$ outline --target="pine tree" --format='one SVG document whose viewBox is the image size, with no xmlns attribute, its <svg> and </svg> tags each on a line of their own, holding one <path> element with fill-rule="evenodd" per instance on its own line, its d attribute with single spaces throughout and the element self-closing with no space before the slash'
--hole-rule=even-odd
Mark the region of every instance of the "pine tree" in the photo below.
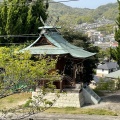
<svg viewBox="0 0 120 120">
<path fill-rule="evenodd" d="M 118 8 L 119 12 L 116 22 L 117 26 L 118 26 L 115 31 L 115 39 L 118 43 L 118 47 L 117 47 L 113 49 L 111 49 L 111 58 L 113 58 L 116 62 L 117 60 L 117 62 L 120 66 L 120 1 L 118 0 L 117 0 L 119 7 Z"/>
<path fill-rule="evenodd" d="M 7 21 L 7 11 L 8 9 L 6 5 L 7 2 L 5 0 L 2 6 L 0 6 L 0 33 L 1 35 L 5 35 L 6 33 L 5 28 Z M 0 38 L 0 43 L 3 42 L 3 39 Z"/>
<path fill-rule="evenodd" d="M 115 39 L 118 43 L 120 47 L 120 1 L 118 0 L 117 0 L 118 2 L 119 7 L 118 8 L 119 12 L 116 22 L 118 27 L 115 31 Z"/>
<path fill-rule="evenodd" d="M 40 16 L 42 16 L 43 20 L 46 20 L 47 17 L 45 5 L 44 6 L 43 0 L 38 0 L 34 2 L 29 3 L 24 0 L 5 0 L 1 6 L 0 7 L 0 22 L 1 20 L 0 27 L 0 35 L 13 35 L 30 34 L 36 34 L 38 31 L 38 27 L 42 25 L 41 21 L 39 19 Z M 0 43 L 10 42 L 13 43 L 22 43 L 28 40 L 28 37 L 27 39 L 23 38 L 11 38 L 7 39 L 3 38 L 0 38 Z"/>
</svg>

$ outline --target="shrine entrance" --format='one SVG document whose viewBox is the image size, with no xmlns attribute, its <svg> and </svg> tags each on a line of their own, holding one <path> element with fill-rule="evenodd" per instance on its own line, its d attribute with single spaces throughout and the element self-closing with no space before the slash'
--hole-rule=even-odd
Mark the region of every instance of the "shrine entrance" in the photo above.
<svg viewBox="0 0 120 120">
<path fill-rule="evenodd" d="M 83 63 L 82 63 L 83 61 L 78 60 L 68 57 L 61 57 L 57 59 L 59 60 L 58 61 L 56 65 L 56 68 L 63 77 L 62 80 L 62 87 L 65 88 L 71 88 L 69 87 L 73 88 L 74 87 L 75 89 L 76 84 L 81 84 L 82 81 L 83 83 Z"/>
</svg>

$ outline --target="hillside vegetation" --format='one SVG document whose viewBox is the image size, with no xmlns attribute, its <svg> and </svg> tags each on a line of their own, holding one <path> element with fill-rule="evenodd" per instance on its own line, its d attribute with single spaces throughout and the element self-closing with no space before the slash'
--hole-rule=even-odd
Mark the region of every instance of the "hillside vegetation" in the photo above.
<svg viewBox="0 0 120 120">
<path fill-rule="evenodd" d="M 65 5 L 61 3 L 50 3 L 49 10 L 48 8 L 49 16 L 50 16 L 55 19 L 58 15 L 61 22 L 62 21 L 67 21 L 65 22 L 70 23 L 77 24 L 85 22 L 91 23 L 95 21 L 94 20 L 101 18 L 104 16 L 107 19 L 113 20 L 115 21 L 118 15 L 118 4 L 116 3 L 111 3 L 104 5 L 100 6 L 96 9 L 80 8 L 73 8 Z"/>
<path fill-rule="evenodd" d="M 118 4 L 117 2 L 115 3 L 110 3 L 105 5 L 99 6 L 99 7 L 95 9 L 83 8 L 73 8 L 69 6 L 67 6 L 62 3 L 51 3 L 49 4 L 48 15 L 53 18 L 50 19 L 50 22 L 51 20 L 54 24 L 54 22 L 59 15 L 59 18 L 61 22 L 63 21 L 67 23 L 76 24 L 87 22 L 89 23 L 93 23 L 94 21 L 95 20 L 103 17 L 103 15 L 106 19 L 113 20 L 115 21 L 118 15 Z M 0 2 L 2 1 L 4 0 L 0 0 Z M 50 0 L 52 1 L 54 0 Z"/>
</svg>

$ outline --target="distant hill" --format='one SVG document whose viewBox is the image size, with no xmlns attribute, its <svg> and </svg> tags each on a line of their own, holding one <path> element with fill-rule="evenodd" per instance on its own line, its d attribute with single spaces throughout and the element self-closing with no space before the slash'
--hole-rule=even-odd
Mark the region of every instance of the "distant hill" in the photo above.
<svg viewBox="0 0 120 120">
<path fill-rule="evenodd" d="M 112 20 L 116 20 L 116 19 L 118 15 L 118 3 L 109 3 L 111 4 L 103 5 L 94 10 L 94 13 L 93 11 L 92 15 L 94 18 L 99 18 L 103 16 L 108 19 Z"/>
<path fill-rule="evenodd" d="M 95 22 L 93 21 L 101 18 L 104 16 L 106 19 L 113 20 L 115 21 L 118 15 L 118 4 L 117 2 L 115 3 L 110 3 L 105 5 L 99 6 L 99 7 L 95 9 L 81 8 L 73 8 L 65 5 L 61 3 L 50 3 L 48 11 L 49 16 L 52 16 L 51 21 L 55 20 L 57 17 L 58 15 L 60 20 L 60 22 L 68 23 L 73 24 L 77 24 L 86 22 L 90 23 Z M 4 0 L 0 0 L 0 2 L 2 1 Z"/>
<path fill-rule="evenodd" d="M 96 9 L 80 8 L 73 8 L 65 5 L 61 3 L 50 3 L 48 11 L 49 11 L 49 15 L 53 17 L 54 18 L 58 16 L 60 17 L 58 18 L 62 21 L 70 22 L 71 23 L 76 24 L 86 22 L 90 22 L 90 23 L 97 19 L 102 18 L 103 16 L 107 19 L 113 20 L 115 21 L 118 15 L 118 3 L 111 3 L 104 5 L 100 6 Z"/>
</svg>

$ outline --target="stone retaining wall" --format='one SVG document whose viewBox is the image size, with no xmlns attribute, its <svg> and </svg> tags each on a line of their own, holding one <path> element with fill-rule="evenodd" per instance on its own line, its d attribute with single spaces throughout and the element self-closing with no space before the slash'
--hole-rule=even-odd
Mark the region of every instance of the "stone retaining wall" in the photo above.
<svg viewBox="0 0 120 120">
<path fill-rule="evenodd" d="M 60 107 L 58 108 L 65 107 L 75 107 L 79 108 L 84 105 L 84 98 L 82 90 L 81 92 L 78 90 L 65 90 L 65 92 L 57 94 L 60 96 L 58 98 L 57 95 L 54 93 L 49 93 L 44 96 L 44 99 L 46 99 L 50 101 L 54 101 L 52 107 Z M 34 100 L 34 97 L 33 96 L 38 96 L 39 94 L 39 92 L 32 92 L 32 99 Z"/>
</svg>

